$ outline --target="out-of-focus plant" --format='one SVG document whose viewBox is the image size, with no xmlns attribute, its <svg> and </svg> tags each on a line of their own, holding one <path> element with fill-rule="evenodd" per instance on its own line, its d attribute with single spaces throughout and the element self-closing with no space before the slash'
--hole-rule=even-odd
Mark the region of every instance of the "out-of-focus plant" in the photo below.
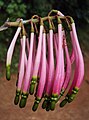
<svg viewBox="0 0 89 120">
<path fill-rule="evenodd" d="M 43 16 L 47 15 L 48 11 L 50 11 L 52 8 L 52 3 L 51 3 L 47 0 L 31 0 L 29 3 L 31 8 L 30 9 L 31 13 L 34 14 L 34 13 L 37 14 L 41 16 Z"/>
<path fill-rule="evenodd" d="M 0 0 L 0 26 L 8 17 L 11 21 L 15 21 L 17 18 L 22 17 L 20 18 L 25 18 L 26 16 L 26 6 L 22 0 L 7 0 L 9 1 L 4 0 Z M 12 31 L 13 30 L 9 30 L 9 34 L 6 34 L 6 37 L 5 34 L 5 33 L 0 34 L 0 38 L 5 40 L 3 41 L 5 42 L 7 37 L 8 39 L 10 35 L 11 37 Z"/>
<path fill-rule="evenodd" d="M 1 10 L 0 16 L 3 16 L 0 18 L 4 17 L 5 20 L 8 16 L 11 20 L 16 20 L 17 17 L 23 17 L 21 18 L 25 17 L 26 11 L 26 5 L 24 4 L 25 3 L 20 0 L 7 0 L 9 1 L 4 0 L 0 0 L 0 12 Z M 4 20 L 2 19 L 1 19 L 2 21 Z"/>
<path fill-rule="evenodd" d="M 57 9 L 61 9 L 61 10 L 64 14 L 68 14 L 72 16 L 76 19 L 78 20 L 76 21 L 81 20 L 84 22 L 84 21 L 89 23 L 89 0 L 62 0 L 58 1 L 60 0 L 55 0 L 54 5 L 55 8 Z"/>
<path fill-rule="evenodd" d="M 45 16 L 47 13 L 48 12 L 52 9 L 56 9 L 61 10 L 64 14 L 68 14 L 73 16 L 73 17 L 77 19 L 81 19 L 86 21 L 89 22 L 89 1 L 87 0 L 60 0 L 61 1 L 57 0 L 48 0 L 50 1 L 46 0 L 42 1 L 43 0 L 29 0 L 31 1 L 25 0 L 7 0 L 9 1 L 4 0 L 0 0 L 0 19 L 1 17 L 0 21 L 2 22 L 8 17 L 10 17 L 11 20 L 14 20 L 18 17 L 24 18 L 28 18 L 33 14 L 37 14 L 41 16 Z"/>
</svg>

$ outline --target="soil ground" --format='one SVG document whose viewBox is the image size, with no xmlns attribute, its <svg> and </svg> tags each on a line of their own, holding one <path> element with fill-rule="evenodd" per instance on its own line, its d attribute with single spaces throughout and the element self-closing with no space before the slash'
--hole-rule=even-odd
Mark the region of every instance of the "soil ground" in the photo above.
<svg viewBox="0 0 89 120">
<path fill-rule="evenodd" d="M 12 75 L 12 77 L 11 81 L 8 82 L 5 77 L 0 78 L 0 120 L 89 120 L 89 58 L 87 57 L 86 56 L 85 63 L 85 75 L 84 80 L 82 84 L 81 88 L 76 98 L 72 103 L 68 104 L 63 108 L 59 108 L 59 102 L 56 106 L 56 109 L 53 111 L 46 112 L 45 110 L 41 109 L 41 104 L 39 107 L 37 111 L 35 112 L 32 111 L 31 108 L 33 104 L 33 99 L 35 99 L 31 96 L 29 96 L 26 107 L 24 109 L 20 109 L 19 107 L 14 105 L 14 103 L 15 89 L 16 75 Z"/>
</svg>

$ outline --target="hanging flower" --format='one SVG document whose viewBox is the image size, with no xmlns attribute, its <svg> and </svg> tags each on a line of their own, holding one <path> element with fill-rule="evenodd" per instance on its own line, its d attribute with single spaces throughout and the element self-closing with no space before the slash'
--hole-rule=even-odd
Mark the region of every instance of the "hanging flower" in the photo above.
<svg viewBox="0 0 89 120">
<path fill-rule="evenodd" d="M 6 22 L 5 27 L 13 26 L 18 27 L 14 37 L 7 52 L 6 69 L 6 76 L 7 80 L 10 80 L 10 72 L 11 62 L 17 38 L 18 38 L 20 34 L 20 52 L 18 68 L 18 72 L 16 86 L 16 93 L 14 101 L 14 102 L 16 106 L 19 102 L 19 108 L 23 108 L 27 105 L 26 104 L 29 94 L 35 96 L 35 100 L 32 109 L 34 111 L 36 111 L 42 99 L 43 99 L 42 108 L 46 110 L 46 111 L 53 110 L 55 109 L 57 102 L 62 99 L 61 98 L 64 94 L 68 88 L 68 92 L 64 100 L 60 103 L 60 107 L 62 107 L 67 103 L 69 103 L 73 101 L 80 88 L 84 75 L 84 62 L 83 57 L 80 46 L 79 44 L 77 35 L 74 21 L 72 17 L 63 15 L 60 11 L 54 10 L 52 10 L 46 17 L 42 18 L 37 15 L 34 15 L 31 19 L 27 20 L 24 20 L 20 19 L 19 21 L 13 22 Z M 30 35 L 27 35 L 28 32 L 25 28 L 25 24 L 28 24 L 26 23 L 30 23 Z M 71 47 L 71 51 L 70 51 L 68 43 L 67 33 L 68 31 L 70 35 Z M 73 80 L 71 82 L 72 70 L 73 68 L 74 70 Z M 75 68 L 72 67 L 72 64 L 75 65 Z M 57 14 L 55 15 L 51 15 L 52 13 Z M 65 28 L 64 23 L 65 21 L 66 26 Z"/>
</svg>

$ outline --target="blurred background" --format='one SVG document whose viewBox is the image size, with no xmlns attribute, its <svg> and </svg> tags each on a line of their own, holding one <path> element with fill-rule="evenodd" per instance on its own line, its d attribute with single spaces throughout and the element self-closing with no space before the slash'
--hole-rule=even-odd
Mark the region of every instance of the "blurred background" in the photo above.
<svg viewBox="0 0 89 120">
<path fill-rule="evenodd" d="M 89 93 L 88 95 L 89 87 L 89 0 L 6 0 L 0 0 L 0 25 L 2 25 L 6 20 L 9 17 L 10 21 L 14 21 L 18 18 L 29 19 L 32 15 L 37 14 L 43 17 L 47 15 L 50 10 L 55 9 L 60 10 L 63 14 L 72 16 L 74 19 L 76 24 L 80 45 L 83 53 L 85 65 L 85 74 L 84 81 L 77 97 L 72 104 L 67 105 L 67 106 L 62 109 L 61 109 L 57 106 L 55 111 L 53 112 L 46 112 L 39 107 L 39 110 L 35 113 L 31 111 L 31 108 L 33 103 L 33 99 L 31 96 L 29 99 L 27 105 L 25 109 L 21 109 L 13 104 L 13 102 L 15 94 L 15 87 L 16 75 L 18 64 L 18 56 L 19 52 L 18 49 L 15 49 L 15 53 L 14 54 L 11 72 L 12 72 L 12 79 L 10 82 L 6 81 L 5 74 L 5 65 L 6 53 L 9 45 L 12 39 L 16 29 L 10 28 L 8 30 L 0 32 L 0 98 L 0 120 L 48 120 L 77 120 L 75 119 L 82 120 L 89 120 Z M 17 48 L 19 48 L 19 44 L 17 42 Z"/>
</svg>

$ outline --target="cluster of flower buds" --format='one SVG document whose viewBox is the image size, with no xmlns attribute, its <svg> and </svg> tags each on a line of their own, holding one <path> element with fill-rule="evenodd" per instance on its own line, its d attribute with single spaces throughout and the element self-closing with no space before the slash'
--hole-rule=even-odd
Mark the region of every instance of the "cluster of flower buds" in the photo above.
<svg viewBox="0 0 89 120">
<path fill-rule="evenodd" d="M 18 73 L 16 85 L 16 93 L 14 101 L 15 105 L 19 104 L 19 108 L 24 108 L 26 104 L 27 100 L 29 94 L 34 95 L 35 99 L 32 109 L 34 111 L 38 110 L 37 109 L 39 104 L 42 100 L 43 98 L 42 108 L 46 110 L 47 111 L 56 109 L 55 108 L 56 104 L 64 94 L 67 89 L 65 99 L 60 103 L 60 107 L 62 107 L 67 103 L 69 103 L 73 101 L 75 97 L 78 92 L 84 76 L 84 63 L 82 54 L 80 46 L 78 40 L 74 21 L 72 17 L 68 16 L 64 16 L 61 12 L 56 10 L 52 10 L 48 15 L 47 17 L 42 18 L 36 15 L 35 15 L 29 20 L 25 20 L 19 19 L 15 22 L 7 22 L 8 26 L 18 26 L 17 30 L 11 43 L 7 52 L 6 69 L 6 76 L 7 80 L 10 80 L 10 74 L 11 64 L 13 53 L 17 39 L 20 37 L 20 54 L 18 66 Z M 26 24 L 29 23 L 30 27 L 30 35 L 27 35 L 26 29 L 25 28 L 25 24 Z M 71 43 L 71 47 L 68 47 L 67 41 Z M 74 74 L 72 74 L 72 73 L 72 68 L 74 72 Z M 55 14 L 56 15 L 51 15 L 51 14 Z M 72 80 L 70 79 L 73 78 Z"/>
</svg>

